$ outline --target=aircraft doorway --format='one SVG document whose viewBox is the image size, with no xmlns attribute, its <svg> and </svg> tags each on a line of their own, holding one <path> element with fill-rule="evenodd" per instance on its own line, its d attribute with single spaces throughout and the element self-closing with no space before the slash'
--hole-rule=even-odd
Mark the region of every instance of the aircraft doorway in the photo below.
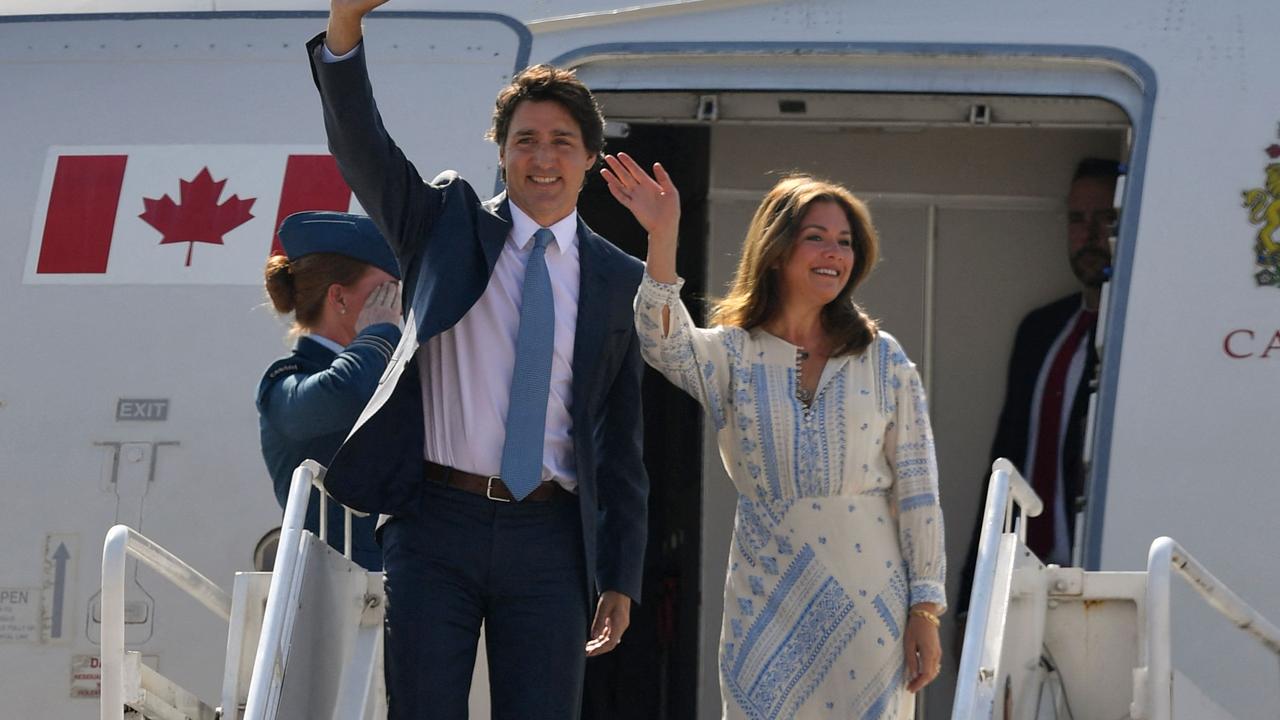
<svg viewBox="0 0 1280 720">
<path fill-rule="evenodd" d="M 703 448 L 702 413 L 698 404 L 646 365 L 643 390 L 645 464 L 650 478 L 649 524 L 642 603 L 633 607 L 625 642 L 608 655 L 587 660 L 583 720 L 659 720 L 695 717 L 698 694 L 698 659 L 707 648 L 700 648 L 699 621 Z M 643 161 L 661 160 L 680 188 L 682 201 L 681 238 L 678 259 L 690 298 L 703 296 L 706 285 L 706 223 L 709 146 L 707 127 L 634 126 L 625 137 L 608 137 L 606 152 L 626 152 Z M 647 249 L 645 233 L 626 210 L 611 197 L 602 179 L 592 172 L 582 194 L 579 210 L 589 226 L 629 253 L 643 260 Z M 696 317 L 700 309 L 691 304 Z"/>
<path fill-rule="evenodd" d="M 1118 106 L 1093 98 L 814 92 L 597 92 L 607 118 L 630 132 L 610 141 L 610 151 L 625 150 L 646 166 L 661 159 L 681 188 L 684 217 L 678 268 L 688 282 L 685 299 L 722 294 L 734 271 L 743 234 L 761 195 L 786 171 L 809 172 L 843 183 L 868 202 L 881 237 L 881 261 L 858 299 L 917 363 L 929 392 L 947 529 L 949 599 L 954 606 L 962 568 L 987 478 L 989 452 L 1005 388 L 1009 357 L 1017 324 L 1027 312 L 1080 289 L 1067 261 L 1065 197 L 1076 162 L 1088 156 L 1126 161 L 1131 140 L 1130 120 Z M 680 588 L 675 636 L 682 654 L 696 647 L 697 659 L 671 657 L 665 668 L 668 718 L 719 717 L 716 657 L 723 583 L 736 495 L 723 471 L 712 434 L 693 430 L 698 407 L 651 375 L 645 380 L 646 430 L 660 435 L 646 439 L 647 460 L 657 497 L 651 526 L 684 540 L 677 556 Z M 603 202 L 582 202 L 584 208 L 616 208 L 613 218 L 587 221 L 639 257 L 644 255 L 643 232 L 594 182 L 584 193 L 600 192 Z M 926 718 L 948 718 L 954 690 L 953 617 L 944 622 L 944 670 L 926 694 Z M 688 628 L 693 611 L 698 627 Z"/>
</svg>

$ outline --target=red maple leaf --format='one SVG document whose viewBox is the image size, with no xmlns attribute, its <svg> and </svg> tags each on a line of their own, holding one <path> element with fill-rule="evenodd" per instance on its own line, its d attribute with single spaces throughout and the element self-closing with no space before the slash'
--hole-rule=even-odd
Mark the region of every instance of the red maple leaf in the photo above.
<svg viewBox="0 0 1280 720">
<path fill-rule="evenodd" d="M 220 204 L 217 204 L 226 180 L 214 181 L 206 166 L 191 180 L 180 180 L 180 203 L 174 203 L 167 193 L 161 199 L 143 198 L 145 211 L 138 217 L 163 234 L 160 244 L 190 242 L 185 264 L 190 267 L 194 243 L 223 244 L 223 235 L 254 217 L 250 212 L 256 198 L 241 200 L 235 194 Z"/>
</svg>

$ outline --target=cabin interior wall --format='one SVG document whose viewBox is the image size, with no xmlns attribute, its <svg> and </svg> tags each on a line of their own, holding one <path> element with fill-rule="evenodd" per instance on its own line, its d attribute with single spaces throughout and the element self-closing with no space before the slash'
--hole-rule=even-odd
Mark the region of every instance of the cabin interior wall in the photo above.
<svg viewBox="0 0 1280 720">
<path fill-rule="evenodd" d="M 1004 392 L 1007 361 L 1018 321 L 1030 310 L 1077 289 L 1066 262 L 1064 198 L 1075 163 L 1084 156 L 1120 157 L 1124 132 L 1112 129 L 938 128 L 909 131 L 741 124 L 712 126 L 707 246 L 707 292 L 723 293 L 736 266 L 740 243 L 757 201 L 784 171 L 811 172 L 842 183 L 868 201 L 881 237 L 881 261 L 858 299 L 904 346 L 928 383 L 947 528 L 949 598 L 953 602 L 987 478 L 989 449 Z M 722 468 L 710 430 L 704 444 L 702 591 L 699 717 L 717 717 L 720 711 L 715 652 L 722 608 L 721 592 L 735 505 L 735 493 Z M 949 717 L 957 658 L 952 656 L 954 621 L 944 623 L 944 675 L 928 690 L 928 718 Z"/>
</svg>

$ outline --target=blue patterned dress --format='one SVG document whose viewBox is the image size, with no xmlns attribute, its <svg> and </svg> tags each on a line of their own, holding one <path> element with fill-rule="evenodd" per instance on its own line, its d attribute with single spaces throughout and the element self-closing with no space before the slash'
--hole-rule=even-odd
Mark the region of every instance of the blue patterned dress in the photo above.
<svg viewBox="0 0 1280 720">
<path fill-rule="evenodd" d="M 902 633 L 910 604 L 927 601 L 944 605 L 945 556 L 934 447 L 923 388 L 917 372 L 894 338 L 883 332 L 862 355 L 829 358 L 809 407 L 797 400 L 797 347 L 760 329 L 745 331 L 737 327 L 696 328 L 678 295 L 682 283 L 660 284 L 646 274 L 636 298 L 636 321 L 645 360 L 701 403 L 715 425 L 722 461 L 739 494 L 726 579 L 719 659 L 725 719 L 911 718 L 914 702 L 906 687 Z M 670 332 L 662 336 L 662 308 L 670 308 Z"/>
</svg>

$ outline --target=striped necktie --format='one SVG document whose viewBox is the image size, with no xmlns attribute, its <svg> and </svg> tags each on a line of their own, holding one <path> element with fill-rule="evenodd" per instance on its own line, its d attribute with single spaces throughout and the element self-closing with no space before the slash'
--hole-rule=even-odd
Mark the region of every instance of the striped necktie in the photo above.
<svg viewBox="0 0 1280 720">
<path fill-rule="evenodd" d="M 521 501 L 540 485 L 547 409 L 554 339 L 554 307 L 551 283 L 545 259 L 545 248 L 555 235 L 548 229 L 542 227 L 533 235 L 533 247 L 527 262 L 522 293 L 519 326 L 501 466 L 501 478 L 514 497 Z"/>
<path fill-rule="evenodd" d="M 1067 377 L 1072 360 L 1096 323 L 1097 313 L 1082 310 L 1050 364 L 1042 394 L 1035 453 L 1031 465 L 1031 482 L 1043 503 L 1044 510 L 1040 516 L 1029 519 L 1026 545 L 1047 563 L 1056 544 L 1057 495 L 1062 483 L 1061 473 L 1062 463 L 1060 443 L 1062 436 L 1064 411 L 1069 412 L 1075 400 L 1076 387 L 1066 388 Z M 1068 505 L 1073 498 L 1062 498 Z"/>
</svg>

